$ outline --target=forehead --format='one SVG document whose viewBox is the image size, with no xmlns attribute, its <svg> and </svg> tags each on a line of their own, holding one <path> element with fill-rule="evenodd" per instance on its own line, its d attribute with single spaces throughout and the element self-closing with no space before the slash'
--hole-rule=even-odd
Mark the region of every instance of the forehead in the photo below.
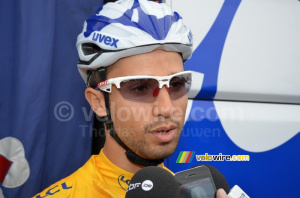
<svg viewBox="0 0 300 198">
<path fill-rule="evenodd" d="M 160 76 L 164 76 L 169 75 L 183 71 L 183 61 L 180 53 L 176 52 L 170 52 L 162 50 L 155 50 L 155 51 L 148 53 L 141 54 L 123 58 L 119 60 L 108 68 L 107 78 L 111 78 L 123 76 L 143 75 Z"/>
</svg>

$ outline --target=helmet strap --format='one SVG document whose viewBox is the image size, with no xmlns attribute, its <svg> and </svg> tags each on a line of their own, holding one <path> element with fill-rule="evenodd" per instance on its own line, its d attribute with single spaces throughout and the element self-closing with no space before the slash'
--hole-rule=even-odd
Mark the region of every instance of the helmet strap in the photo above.
<svg viewBox="0 0 300 198">
<path fill-rule="evenodd" d="M 154 160 L 150 160 L 143 158 L 139 156 L 130 149 L 125 144 L 118 136 L 114 129 L 113 124 L 110 113 L 109 104 L 109 93 L 105 92 L 103 92 L 105 101 L 105 104 L 107 116 L 104 117 L 104 122 L 107 130 L 109 130 L 110 136 L 114 138 L 116 142 L 120 145 L 126 150 L 125 154 L 128 159 L 133 163 L 146 167 L 147 166 L 157 166 L 157 165 L 162 163 L 164 159 Z M 104 68 L 100 68 L 98 69 L 99 75 L 101 80 L 104 81 L 106 80 L 106 75 L 107 69 L 106 67 Z"/>
</svg>

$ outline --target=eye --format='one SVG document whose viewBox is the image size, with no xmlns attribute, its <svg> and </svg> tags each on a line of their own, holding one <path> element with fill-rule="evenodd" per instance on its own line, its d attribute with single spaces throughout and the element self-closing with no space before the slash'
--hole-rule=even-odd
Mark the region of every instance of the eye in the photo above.
<svg viewBox="0 0 300 198">
<path fill-rule="evenodd" d="M 157 87 L 157 83 L 156 82 L 150 79 L 140 79 L 136 80 L 131 80 L 124 82 L 121 83 L 121 85 L 123 93 L 126 91 L 128 93 L 130 93 L 135 96 L 142 96 L 147 94 L 151 92 L 151 89 L 152 91 L 154 87 Z"/>
<path fill-rule="evenodd" d="M 149 91 L 149 87 L 145 84 L 139 84 L 137 85 L 136 85 L 130 88 L 131 91 L 134 92 L 145 92 Z"/>
<path fill-rule="evenodd" d="M 175 89 L 173 90 L 178 90 L 184 87 L 185 87 L 185 82 L 186 82 L 184 78 L 174 77 L 170 82 L 170 88 Z"/>
</svg>

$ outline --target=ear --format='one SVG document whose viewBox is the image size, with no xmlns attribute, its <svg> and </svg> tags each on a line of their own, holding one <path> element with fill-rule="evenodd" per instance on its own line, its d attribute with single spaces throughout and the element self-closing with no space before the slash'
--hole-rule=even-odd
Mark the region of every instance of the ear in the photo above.
<svg viewBox="0 0 300 198">
<path fill-rule="evenodd" d="M 103 117 L 107 116 L 105 104 L 104 96 L 102 92 L 89 87 L 90 88 L 86 88 L 85 93 L 86 100 L 88 101 L 90 105 L 93 110 L 99 117 Z"/>
</svg>

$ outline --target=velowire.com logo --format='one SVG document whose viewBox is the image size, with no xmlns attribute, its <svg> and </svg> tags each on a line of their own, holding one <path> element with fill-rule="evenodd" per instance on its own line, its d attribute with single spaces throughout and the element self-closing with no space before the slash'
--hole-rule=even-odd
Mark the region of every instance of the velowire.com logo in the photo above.
<svg viewBox="0 0 300 198">
<path fill-rule="evenodd" d="M 177 159 L 176 163 L 190 163 L 192 162 L 194 157 L 195 157 L 197 161 L 250 161 L 250 156 L 248 155 L 225 155 L 221 153 L 220 153 L 217 155 L 213 155 L 206 153 L 203 155 L 195 155 L 195 151 L 181 151 Z"/>
</svg>

